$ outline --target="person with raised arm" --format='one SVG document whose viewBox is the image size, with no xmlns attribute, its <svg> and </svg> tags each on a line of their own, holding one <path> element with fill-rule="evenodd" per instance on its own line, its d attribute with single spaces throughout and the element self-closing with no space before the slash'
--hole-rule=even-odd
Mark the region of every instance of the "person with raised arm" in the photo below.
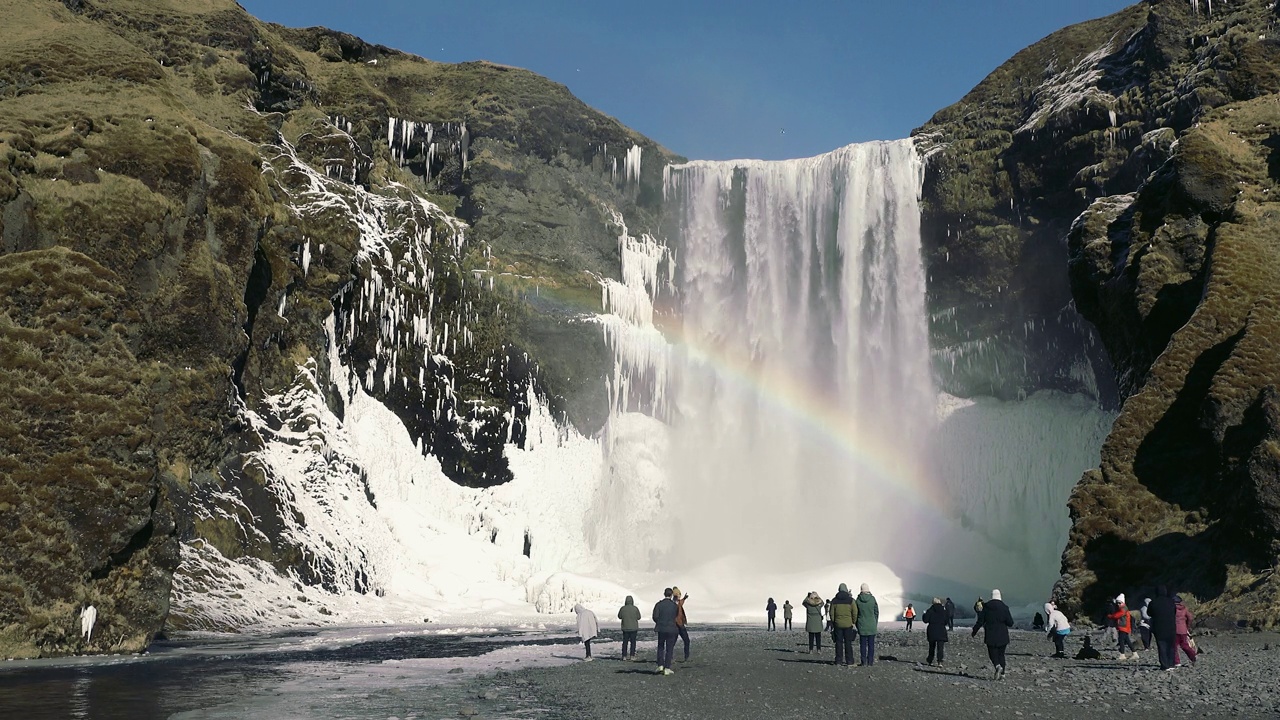
<svg viewBox="0 0 1280 720">
<path fill-rule="evenodd" d="M 815 591 L 811 591 L 802 603 L 806 610 L 806 621 L 805 628 L 808 635 L 808 652 L 811 654 L 815 652 L 815 646 L 817 651 L 821 652 L 821 638 L 824 627 L 823 612 L 824 601 Z"/>
<path fill-rule="evenodd" d="M 688 661 L 690 656 L 690 639 L 687 628 L 687 618 L 684 607 L 685 603 L 689 596 L 681 591 L 677 586 L 673 586 L 673 599 L 677 605 L 678 609 L 676 622 L 678 630 L 678 636 L 683 642 L 683 661 Z"/>
</svg>

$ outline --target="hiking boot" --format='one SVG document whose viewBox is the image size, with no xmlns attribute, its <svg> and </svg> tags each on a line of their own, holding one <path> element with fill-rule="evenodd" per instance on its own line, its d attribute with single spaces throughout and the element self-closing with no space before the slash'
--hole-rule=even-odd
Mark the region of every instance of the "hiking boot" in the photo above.
<svg viewBox="0 0 1280 720">
<path fill-rule="evenodd" d="M 662 674 L 665 669 L 663 665 L 658 665 L 656 671 L 657 674 Z"/>
<path fill-rule="evenodd" d="M 664 677 L 665 676 L 670 676 L 675 674 L 673 670 L 669 668 L 665 668 L 663 672 Z"/>
<path fill-rule="evenodd" d="M 589 662 L 593 661 L 594 658 L 592 657 L 586 657 L 585 659 L 584 657 L 584 662 Z"/>
<path fill-rule="evenodd" d="M 993 680 L 1000 680 L 1003 674 L 1003 670 L 1002 666 L 996 665 L 993 670 Z"/>
</svg>

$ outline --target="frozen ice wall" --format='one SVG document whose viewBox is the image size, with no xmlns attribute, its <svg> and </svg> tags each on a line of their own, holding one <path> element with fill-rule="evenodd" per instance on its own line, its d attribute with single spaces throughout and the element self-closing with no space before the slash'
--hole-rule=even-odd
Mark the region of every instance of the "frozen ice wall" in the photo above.
<svg viewBox="0 0 1280 720">
<path fill-rule="evenodd" d="M 816 565 L 844 559 L 883 560 L 892 556 L 902 530 L 914 520 L 923 445 L 934 417 L 918 207 L 922 165 L 910 141 L 852 145 L 819 157 L 779 162 L 696 162 L 670 169 L 667 196 L 675 206 L 682 236 L 676 282 L 683 332 L 671 369 L 673 511 L 682 560 L 700 561 L 741 553 L 771 566 L 807 557 Z"/>
</svg>

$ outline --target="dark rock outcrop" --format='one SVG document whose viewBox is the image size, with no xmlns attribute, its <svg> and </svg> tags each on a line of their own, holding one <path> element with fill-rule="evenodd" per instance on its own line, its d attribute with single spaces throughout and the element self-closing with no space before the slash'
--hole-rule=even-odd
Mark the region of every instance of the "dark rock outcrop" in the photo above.
<svg viewBox="0 0 1280 720">
<path fill-rule="evenodd" d="M 1277 558 L 1274 391 L 1274 256 L 1275 134 L 1280 122 L 1276 5 L 1256 0 L 1208 4 L 1147 0 L 1112 16 L 1062 30 L 1016 55 L 958 103 L 937 115 L 916 134 L 930 161 L 925 184 L 923 225 L 940 353 L 935 363 L 950 390 L 1008 395 L 1045 387 L 1088 392 L 1123 409 L 1102 452 L 1100 469 L 1086 474 L 1070 500 L 1073 525 L 1057 593 L 1069 612 L 1091 614 L 1116 592 L 1150 590 L 1161 581 L 1181 588 L 1202 602 L 1201 613 L 1280 623 L 1270 586 Z"/>
</svg>

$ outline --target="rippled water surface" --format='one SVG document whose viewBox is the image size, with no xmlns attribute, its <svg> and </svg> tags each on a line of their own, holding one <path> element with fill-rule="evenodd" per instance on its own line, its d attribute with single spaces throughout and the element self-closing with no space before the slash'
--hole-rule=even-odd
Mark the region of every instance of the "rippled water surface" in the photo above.
<svg viewBox="0 0 1280 720">
<path fill-rule="evenodd" d="M 147 719 L 160 718 L 366 718 L 457 716 L 465 681 L 477 673 L 573 661 L 581 652 L 574 639 L 545 633 L 424 634 L 420 629 L 349 629 L 297 635 L 227 639 L 188 639 L 158 643 L 144 656 L 0 662 L 0 718 Z"/>
</svg>

